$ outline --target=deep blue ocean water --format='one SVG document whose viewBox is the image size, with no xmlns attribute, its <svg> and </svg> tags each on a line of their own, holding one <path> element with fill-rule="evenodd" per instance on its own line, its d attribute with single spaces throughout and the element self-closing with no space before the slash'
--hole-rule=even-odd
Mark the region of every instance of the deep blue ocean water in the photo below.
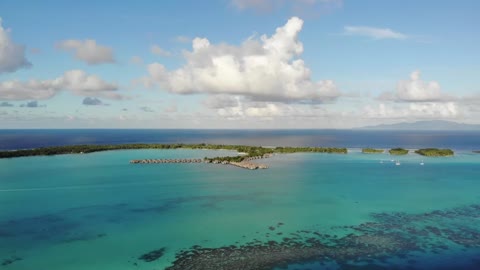
<svg viewBox="0 0 480 270">
<path fill-rule="evenodd" d="M 480 131 L 400 131 L 346 130 L 168 130 L 146 129 L 137 130 L 87 129 L 60 129 L 58 130 L 0 130 L 0 149 L 4 150 L 41 147 L 46 146 L 80 144 L 111 144 L 134 143 L 200 143 L 257 145 L 262 146 L 320 146 L 358 148 L 367 147 L 379 147 L 388 148 L 401 146 L 406 148 L 439 147 L 447 147 L 464 150 L 472 150 L 480 148 Z"/>
<path fill-rule="evenodd" d="M 159 164 L 131 165 L 128 160 L 143 158 L 192 158 L 236 154 L 228 151 L 186 150 L 132 150 L 101 152 L 89 154 L 0 159 L 0 269 L 107 269 L 162 269 L 172 265 L 181 250 L 188 250 L 193 246 L 215 249 L 232 245 L 257 250 L 258 246 L 269 242 L 284 243 L 284 238 L 294 239 L 297 244 L 317 239 L 330 244 L 332 254 L 314 259 L 290 261 L 289 269 L 480 269 L 480 155 L 471 151 L 480 149 L 479 132 L 420 132 L 303 130 L 299 131 L 125 130 L 9 130 L 0 132 L 0 149 L 14 149 L 69 144 L 154 142 L 165 143 L 171 142 L 311 146 L 344 146 L 349 148 L 349 154 L 286 154 L 259 161 L 270 166 L 267 170 L 251 171 L 229 166 L 206 164 Z M 406 148 L 447 147 L 457 150 L 454 157 L 440 158 L 427 158 L 414 154 L 394 158 L 402 163 L 397 167 L 389 154 L 362 154 L 358 148 L 364 146 L 386 148 L 401 146 Z M 150 262 L 140 259 L 142 255 L 164 248 L 164 255 Z M 301 249 L 290 249 L 296 259 L 310 251 Z M 352 257 L 348 260 L 340 259 L 347 250 Z M 249 261 L 261 260 L 250 254 Z"/>
</svg>

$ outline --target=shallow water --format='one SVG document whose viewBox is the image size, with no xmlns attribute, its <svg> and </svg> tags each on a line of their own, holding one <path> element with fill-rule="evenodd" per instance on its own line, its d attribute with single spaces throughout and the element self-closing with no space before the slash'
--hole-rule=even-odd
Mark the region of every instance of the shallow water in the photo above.
<svg viewBox="0 0 480 270">
<path fill-rule="evenodd" d="M 251 171 L 229 166 L 208 164 L 128 164 L 129 160 L 144 158 L 192 158 L 233 154 L 227 151 L 183 150 L 132 150 L 46 157 L 34 157 L 0 160 L 0 269 L 161 269 L 172 265 L 178 252 L 193 246 L 215 248 L 232 245 L 257 249 L 252 240 L 262 244 L 272 240 L 281 243 L 283 238 L 298 235 L 296 242 L 302 242 L 315 232 L 332 236 L 321 238 L 326 242 L 331 241 L 341 249 L 341 244 L 331 237 L 348 240 L 350 233 L 372 237 L 387 234 L 399 242 L 414 241 L 422 250 L 402 246 L 401 251 L 389 252 L 371 261 L 331 261 L 324 259 L 292 262 L 288 269 L 360 269 L 352 267 L 360 265 L 389 267 L 427 269 L 446 268 L 478 269 L 480 249 L 480 208 L 469 207 L 480 204 L 480 155 L 465 151 L 448 158 L 423 158 L 415 154 L 399 157 L 401 165 L 396 167 L 388 154 L 363 154 L 354 149 L 347 155 L 325 154 L 287 154 L 260 161 L 271 166 L 268 170 Z M 140 260 L 139 256 L 165 247 L 164 255 L 151 262 Z M 425 235 L 426 225 L 433 231 Z M 466 246 L 464 237 L 471 240 Z M 425 166 L 418 164 L 424 159 Z"/>
</svg>

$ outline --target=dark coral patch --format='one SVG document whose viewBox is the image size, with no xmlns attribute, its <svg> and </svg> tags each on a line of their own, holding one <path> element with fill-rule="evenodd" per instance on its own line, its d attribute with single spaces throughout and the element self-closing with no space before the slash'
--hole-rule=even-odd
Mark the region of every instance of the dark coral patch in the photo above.
<svg viewBox="0 0 480 270">
<path fill-rule="evenodd" d="M 314 262 L 324 263 L 335 262 L 343 269 L 393 269 L 390 265 L 386 267 L 388 260 L 393 257 L 401 259 L 408 265 L 414 267 L 416 263 L 411 254 L 415 253 L 440 253 L 449 249 L 449 244 L 453 243 L 468 249 L 480 247 L 480 205 L 471 205 L 442 211 L 435 211 L 419 214 L 395 213 L 379 213 L 371 215 L 374 221 L 354 226 L 346 226 L 334 228 L 345 231 L 344 237 L 310 230 L 303 230 L 291 233 L 280 241 L 269 241 L 265 242 L 255 241 L 239 246 L 227 246 L 215 248 L 207 248 L 196 246 L 189 250 L 178 253 L 174 262 L 167 270 L 188 269 L 194 270 L 221 269 L 272 269 L 278 267 L 285 267 L 292 264 L 300 264 Z M 272 231 L 276 228 L 272 226 L 267 228 Z"/>
<path fill-rule="evenodd" d="M 162 247 L 164 248 L 157 249 L 142 255 L 137 259 L 142 260 L 146 262 L 151 262 L 156 260 L 160 258 L 164 255 L 166 248 Z"/>
<path fill-rule="evenodd" d="M 23 260 L 22 259 L 22 258 L 15 256 L 10 257 L 12 258 L 4 259 L 1 264 L 2 266 L 6 266 L 11 264 L 17 261 Z"/>
</svg>

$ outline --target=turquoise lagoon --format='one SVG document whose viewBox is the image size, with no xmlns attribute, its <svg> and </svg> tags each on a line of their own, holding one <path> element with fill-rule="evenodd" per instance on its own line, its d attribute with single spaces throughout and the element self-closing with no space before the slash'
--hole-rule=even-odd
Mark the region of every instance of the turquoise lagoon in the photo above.
<svg viewBox="0 0 480 270">
<path fill-rule="evenodd" d="M 384 228 L 403 230 L 428 226 L 443 230 L 442 237 L 420 235 L 412 238 L 424 247 L 420 250 L 405 250 L 405 254 L 391 254 L 379 261 L 368 262 L 378 266 L 423 269 L 478 269 L 480 249 L 480 208 L 474 208 L 480 204 L 480 155 L 465 151 L 448 158 L 426 158 L 413 154 L 393 158 L 402 162 L 397 167 L 389 154 L 363 154 L 357 149 L 351 149 L 349 154 L 287 154 L 260 161 L 269 165 L 271 169 L 252 171 L 224 165 L 202 164 L 129 164 L 129 160 L 145 158 L 200 158 L 206 156 L 232 155 L 227 151 L 187 150 L 131 150 L 45 157 L 32 157 L 0 160 L 0 269 L 57 269 L 68 270 L 91 269 L 162 269 L 172 265 L 178 252 L 196 245 L 211 248 L 233 245 L 240 246 L 253 242 L 281 241 L 284 237 L 301 232 L 319 232 L 341 238 L 352 233 L 352 228 L 371 222 L 380 222 Z M 346 263 L 309 261 L 290 262 L 289 269 L 333 269 L 346 268 Z M 151 262 L 138 259 L 142 255 L 164 247 L 164 255 Z M 351 267 L 356 264 L 365 266 L 365 262 L 352 262 Z M 458 233 L 443 237 L 451 231 Z M 441 214 L 428 215 L 436 210 Z"/>
</svg>

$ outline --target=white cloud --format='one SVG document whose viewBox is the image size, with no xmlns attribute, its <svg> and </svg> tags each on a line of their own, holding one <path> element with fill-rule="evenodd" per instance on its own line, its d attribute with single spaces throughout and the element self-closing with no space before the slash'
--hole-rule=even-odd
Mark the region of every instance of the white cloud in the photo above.
<svg viewBox="0 0 480 270">
<path fill-rule="evenodd" d="M 265 104 L 265 106 L 261 107 L 250 107 L 245 110 L 246 115 L 252 117 L 266 117 L 281 116 L 283 113 L 282 109 L 277 105 L 272 103 L 267 103 L 269 104 Z"/>
<path fill-rule="evenodd" d="M 103 81 L 101 78 L 95 75 L 88 75 L 85 71 L 81 70 L 72 70 L 64 73 L 63 77 L 61 79 L 61 85 L 63 89 L 67 89 L 79 95 L 86 95 L 88 96 L 92 94 L 107 92 L 117 90 L 117 85 Z"/>
<path fill-rule="evenodd" d="M 421 80 L 421 75 L 420 71 L 415 71 L 410 74 L 410 79 L 408 80 L 400 81 L 397 85 L 397 90 L 393 93 L 389 92 L 383 93 L 380 97 L 380 99 L 389 100 L 393 100 L 399 102 L 430 102 L 451 101 L 453 98 L 443 93 L 442 92 L 439 83 L 435 81 L 425 82 Z"/>
<path fill-rule="evenodd" d="M 90 75 L 81 70 L 71 70 L 66 72 L 60 77 L 50 80 L 38 80 L 20 81 L 16 80 L 0 82 L 0 100 L 26 100 L 30 99 L 39 100 L 48 99 L 54 96 L 61 90 L 66 90 L 81 96 L 95 96 L 113 99 L 121 99 L 124 97 L 117 93 L 118 85 L 103 81 L 101 78 L 95 75 Z"/>
<path fill-rule="evenodd" d="M 392 106 L 382 103 L 377 106 L 373 106 L 369 105 L 364 108 L 362 114 L 368 118 L 404 119 L 427 119 L 450 118 L 455 118 L 463 115 L 457 104 L 453 102 L 442 103 L 434 102 L 426 102 L 424 103 L 414 103 Z"/>
<path fill-rule="evenodd" d="M 155 55 L 166 57 L 171 56 L 171 52 L 167 51 L 163 49 L 157 45 L 152 45 L 150 49 L 151 53 Z"/>
<path fill-rule="evenodd" d="M 453 102 L 441 103 L 430 102 L 426 103 L 409 104 L 409 110 L 415 115 L 426 117 L 439 117 L 446 118 L 457 117 L 460 113 L 457 105 Z"/>
<path fill-rule="evenodd" d="M 11 39 L 9 35 L 9 30 L 3 28 L 2 24 L 2 20 L 0 17 L 0 73 L 13 72 L 21 68 L 26 68 L 31 66 L 31 63 L 26 59 L 25 52 L 25 47 L 21 45 L 15 44 Z"/>
<path fill-rule="evenodd" d="M 400 115 L 392 108 L 382 103 L 377 106 L 377 107 L 370 105 L 365 106 L 364 111 L 361 115 L 366 115 L 367 117 L 376 118 L 395 118 L 402 117 L 405 115 Z"/>
<path fill-rule="evenodd" d="M 214 96 L 210 96 L 203 102 L 206 107 L 213 109 L 219 109 L 229 107 L 234 107 L 238 105 L 238 97 L 234 97 L 227 95 L 212 95 Z"/>
<path fill-rule="evenodd" d="M 95 40 L 89 39 L 85 40 L 64 40 L 57 44 L 57 47 L 63 50 L 71 52 L 74 54 L 76 59 L 83 61 L 90 65 L 94 65 L 106 63 L 111 63 L 115 62 L 114 56 L 112 48 L 97 44 Z"/>
<path fill-rule="evenodd" d="M 276 119 L 280 121 L 289 120 L 297 118 L 306 118 L 325 117 L 325 110 L 319 106 L 308 104 L 287 104 L 280 102 L 273 102 L 253 101 L 237 96 L 218 95 L 209 97 L 204 101 L 204 105 L 208 108 L 214 110 L 220 117 L 231 120 L 245 119 L 262 120 L 274 120 Z"/>
<path fill-rule="evenodd" d="M 22 81 L 13 80 L 9 81 L 0 82 L 0 100 L 26 100 L 30 99 L 41 100 L 50 98 L 54 96 L 59 90 L 59 84 L 54 80 L 50 80 L 42 81 L 38 80 Z"/>
<path fill-rule="evenodd" d="M 472 94 L 474 95 L 470 95 L 462 97 L 460 101 L 468 107 L 471 112 L 480 112 L 480 94 Z M 479 93 L 480 93 L 480 91 L 476 91 Z M 478 119 L 480 119 L 479 117 Z"/>
<path fill-rule="evenodd" d="M 363 36 L 375 39 L 397 39 L 401 40 L 406 39 L 409 37 L 407 35 L 399 32 L 394 31 L 388 28 L 379 28 L 363 26 L 345 26 L 344 29 L 344 34 L 348 35 Z"/>
<path fill-rule="evenodd" d="M 249 117 L 266 120 L 265 119 L 271 120 L 273 117 L 282 116 L 285 109 L 283 104 L 276 103 L 262 102 L 251 102 L 243 100 L 239 97 L 232 97 L 232 103 L 223 107 L 217 109 L 217 114 L 228 119 L 232 119 L 247 118 Z"/>
<path fill-rule="evenodd" d="M 148 66 L 149 77 L 142 80 L 148 87 L 156 83 L 169 92 L 181 94 L 203 93 L 241 95 L 257 100 L 292 102 L 320 102 L 329 101 L 337 98 L 340 94 L 334 82 L 330 80 L 314 82 L 311 78 L 311 71 L 299 57 L 303 52 L 303 45 L 298 39 L 298 35 L 302 28 L 304 21 L 294 16 L 284 26 L 277 28 L 275 34 L 270 37 L 263 35 L 260 40 L 248 39 L 238 47 L 226 44 L 211 44 L 207 38 L 195 38 L 192 43 L 193 51 L 183 52 L 186 63 L 183 67 L 170 71 L 157 62 Z"/>
</svg>

